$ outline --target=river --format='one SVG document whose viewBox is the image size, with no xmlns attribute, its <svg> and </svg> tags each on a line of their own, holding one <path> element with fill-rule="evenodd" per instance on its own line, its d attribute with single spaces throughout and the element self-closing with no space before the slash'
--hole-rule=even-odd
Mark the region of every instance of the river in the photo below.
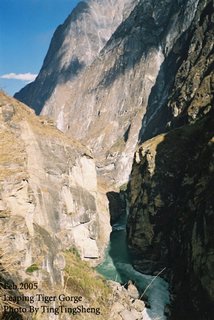
<svg viewBox="0 0 214 320">
<path fill-rule="evenodd" d="M 112 226 L 112 231 L 110 235 L 110 239 L 108 247 L 106 250 L 105 258 L 102 264 L 101 264 L 95 269 L 107 279 L 119 282 L 119 283 L 124 284 L 128 282 L 128 280 L 132 280 L 141 292 L 145 292 L 144 291 L 148 285 L 149 286 L 145 293 L 148 298 L 150 308 L 145 308 L 143 312 L 143 319 L 148 320 L 166 320 L 166 316 L 164 315 L 164 311 L 165 305 L 169 303 L 169 298 L 168 283 L 161 278 L 143 274 L 137 271 L 132 267 L 131 262 L 130 256 L 128 250 L 126 238 L 126 219 L 127 218 L 123 217 Z"/>
</svg>

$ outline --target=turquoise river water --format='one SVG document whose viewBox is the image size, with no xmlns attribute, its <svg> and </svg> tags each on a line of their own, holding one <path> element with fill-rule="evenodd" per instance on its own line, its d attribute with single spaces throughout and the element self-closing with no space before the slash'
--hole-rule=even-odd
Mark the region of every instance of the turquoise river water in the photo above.
<svg viewBox="0 0 214 320">
<path fill-rule="evenodd" d="M 126 236 L 126 218 L 122 217 L 118 222 L 113 225 L 109 243 L 105 256 L 104 262 L 95 269 L 107 279 L 119 282 L 119 283 L 124 284 L 128 282 L 128 280 L 132 280 L 142 293 L 148 285 L 151 284 L 145 293 L 148 298 L 150 308 L 145 308 L 143 312 L 143 319 L 148 320 L 166 320 L 166 316 L 164 315 L 164 311 L 165 305 L 169 303 L 169 298 L 168 283 L 161 278 L 143 274 L 137 271 L 132 267 L 127 245 Z"/>
</svg>

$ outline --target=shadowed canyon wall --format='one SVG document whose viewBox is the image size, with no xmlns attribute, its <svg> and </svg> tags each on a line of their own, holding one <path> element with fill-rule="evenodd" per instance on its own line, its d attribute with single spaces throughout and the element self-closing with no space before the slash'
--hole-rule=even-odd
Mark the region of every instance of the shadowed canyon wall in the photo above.
<svg viewBox="0 0 214 320">
<path fill-rule="evenodd" d="M 214 260 L 213 250 L 214 240 L 213 234 L 214 204 L 214 192 L 212 186 L 214 175 L 213 163 L 214 158 L 213 141 L 214 130 L 213 115 L 213 99 L 214 83 L 213 64 L 214 60 L 213 49 L 214 12 L 212 1 L 201 1 L 198 7 L 194 21 L 189 29 L 176 43 L 171 53 L 162 66 L 155 85 L 150 96 L 147 113 L 143 120 L 143 125 L 140 138 L 144 142 L 136 153 L 129 184 L 130 212 L 128 226 L 128 241 L 133 254 L 135 267 L 147 273 L 157 272 L 166 267 L 166 275 L 170 281 L 175 297 L 174 310 L 172 314 L 172 319 L 212 319 L 214 300 L 214 280 L 212 272 Z M 172 61 L 176 62 L 173 66 Z"/>
</svg>

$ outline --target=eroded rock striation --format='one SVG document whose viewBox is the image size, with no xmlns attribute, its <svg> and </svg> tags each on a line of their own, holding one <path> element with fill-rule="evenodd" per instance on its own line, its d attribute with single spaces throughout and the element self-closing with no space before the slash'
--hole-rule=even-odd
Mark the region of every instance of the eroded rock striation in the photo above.
<svg viewBox="0 0 214 320">
<path fill-rule="evenodd" d="M 130 214 L 128 224 L 128 237 L 129 245 L 133 253 L 135 266 L 140 270 L 146 272 L 157 272 L 167 267 L 166 275 L 171 283 L 175 298 L 172 319 L 212 319 L 214 300 L 214 280 L 212 272 L 214 260 L 214 240 L 212 228 L 214 216 L 214 194 L 212 186 L 214 175 L 213 161 L 214 157 L 213 138 L 214 134 L 213 125 L 213 97 L 214 85 L 213 63 L 214 59 L 213 48 L 214 13 L 212 1 L 200 1 L 195 17 L 190 27 L 177 41 L 170 54 L 163 64 L 151 95 L 141 132 L 141 140 L 145 142 L 140 146 L 135 157 L 129 186 L 130 208 Z M 172 75 L 168 72 L 171 65 Z"/>
<path fill-rule="evenodd" d="M 212 1 L 200 1 L 193 21 L 189 29 L 179 37 L 175 43 L 170 53 L 161 66 L 156 82 L 151 92 L 148 103 L 147 111 L 142 122 L 142 127 L 139 140 L 144 141 L 158 134 L 188 123 L 193 123 L 198 119 L 202 118 L 209 111 L 213 105 L 213 66 L 214 62 L 213 51 L 213 5 Z"/>
<path fill-rule="evenodd" d="M 38 115 L 44 106 L 52 104 L 63 106 L 64 94 L 68 95 L 71 83 L 77 80 L 78 76 L 86 67 L 92 63 L 123 19 L 131 10 L 133 6 L 138 0 L 107 0 L 103 1 L 97 0 L 80 1 L 75 8 L 62 25 L 57 28 L 52 38 L 51 43 L 40 72 L 36 80 L 27 86 L 14 96 L 34 109 Z M 58 88 L 64 86 L 63 92 L 58 94 Z M 58 127 L 62 130 L 62 126 L 58 120 Z"/>
<path fill-rule="evenodd" d="M 45 102 L 42 113 L 53 118 L 61 130 L 81 141 L 90 147 L 97 160 L 97 172 L 113 184 L 120 185 L 127 182 L 131 169 L 133 156 L 138 139 L 142 118 L 145 113 L 150 92 L 155 82 L 161 65 L 165 57 L 169 55 L 174 44 L 179 37 L 189 26 L 194 16 L 198 1 L 193 0 L 171 1 L 152 1 L 143 0 L 132 2 L 131 9 L 127 10 L 122 22 L 101 51 L 91 64 L 80 73 L 78 80 L 73 82 L 67 78 L 67 83 L 61 83 L 56 87 L 52 96 Z M 36 93 L 36 84 L 35 90 L 28 95 L 35 96 L 41 96 Z M 27 87 L 23 92 L 23 97 L 28 96 Z M 22 100 L 22 93 L 15 96 Z M 117 0 L 115 3 L 121 4 Z"/>
<path fill-rule="evenodd" d="M 13 251 L 18 251 L 22 257 L 20 262 L 23 271 L 35 261 L 43 266 L 46 271 L 50 273 L 50 281 L 60 281 L 60 273 L 56 267 L 61 260 L 58 252 L 68 249 L 74 246 L 78 248 L 81 256 L 85 258 L 98 258 L 108 238 L 108 213 L 103 208 L 105 203 L 98 200 L 97 193 L 98 193 L 95 163 L 88 149 L 77 142 L 65 136 L 58 130 L 44 117 L 37 118 L 31 109 L 1 93 L 0 98 L 0 127 L 1 133 L 0 178 L 1 184 L 0 203 L 1 227 L 7 241 L 7 245 Z M 98 208 L 102 205 L 102 211 Z"/>
</svg>

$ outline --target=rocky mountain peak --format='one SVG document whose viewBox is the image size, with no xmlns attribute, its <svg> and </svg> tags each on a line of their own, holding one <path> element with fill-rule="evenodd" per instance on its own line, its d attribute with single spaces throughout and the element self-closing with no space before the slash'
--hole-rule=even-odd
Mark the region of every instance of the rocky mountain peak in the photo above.
<svg viewBox="0 0 214 320">
<path fill-rule="evenodd" d="M 51 41 L 50 46 L 39 74 L 36 80 L 17 93 L 15 97 L 35 109 L 38 114 L 41 111 L 48 99 L 52 97 L 59 84 L 63 84 L 74 80 L 80 72 L 84 70 L 86 66 L 90 65 L 109 39 L 123 19 L 131 10 L 134 4 L 138 0 L 127 1 L 129 0 L 107 0 L 103 1 L 97 0 L 79 1 L 76 7 L 67 18 L 64 23 L 57 28 Z"/>
</svg>

